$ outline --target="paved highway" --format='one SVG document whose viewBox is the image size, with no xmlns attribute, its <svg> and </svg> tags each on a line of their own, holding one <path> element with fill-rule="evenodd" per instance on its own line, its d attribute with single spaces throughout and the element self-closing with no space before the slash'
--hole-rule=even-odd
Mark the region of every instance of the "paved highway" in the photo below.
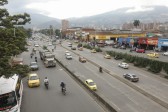
<svg viewBox="0 0 168 112">
<path fill-rule="evenodd" d="M 38 52 L 37 54 L 38 58 L 39 70 L 34 72 L 37 73 L 40 77 L 41 83 L 40 87 L 30 88 L 29 89 L 27 85 L 27 81 L 26 77 L 23 81 L 24 88 L 23 99 L 21 108 L 21 112 L 104 112 L 104 109 L 99 105 L 97 103 L 92 97 L 72 79 L 61 67 L 57 65 L 57 67 L 53 68 L 45 68 L 42 62 L 39 57 Z M 25 52 L 20 56 L 24 58 L 24 62 L 25 64 L 29 64 L 35 58 L 31 59 L 30 58 L 30 52 Z M 65 97 L 61 92 L 61 89 L 59 85 L 61 81 L 62 81 L 66 82 L 67 88 L 67 93 Z M 46 90 L 46 89 L 43 84 L 43 80 L 46 75 L 49 79 L 49 84 L 50 82 L 49 90 Z"/>
<path fill-rule="evenodd" d="M 85 48 L 83 52 L 76 50 L 75 52 L 80 53 L 80 54 L 88 59 L 93 61 L 105 68 L 106 68 L 112 72 L 110 73 L 116 74 L 121 77 L 123 77 L 123 74 L 126 73 L 133 73 L 137 75 L 140 79 L 141 80 L 137 83 L 134 83 L 134 85 L 135 85 L 151 94 L 168 103 L 168 83 L 167 79 L 161 78 L 152 73 L 142 69 L 132 66 L 131 65 L 129 69 L 123 69 L 119 67 L 118 68 L 118 63 L 122 62 L 122 60 L 116 60 L 112 59 L 108 60 L 109 59 L 104 59 L 103 55 L 99 53 L 95 53 L 95 54 L 90 52 L 90 50 L 86 49 Z M 65 46 L 67 46 L 66 41 L 64 45 Z M 68 46 L 67 48 L 69 49 Z"/>
<path fill-rule="evenodd" d="M 93 79 L 97 84 L 98 88 L 98 90 L 96 93 L 100 95 L 102 97 L 112 105 L 118 112 L 168 112 L 168 110 L 138 92 L 114 78 L 105 73 L 100 73 L 98 72 L 98 68 L 91 64 L 87 62 L 88 63 L 81 63 L 78 61 L 78 57 L 77 55 L 72 53 L 73 59 L 74 60 L 69 60 L 65 59 L 65 52 L 66 50 L 58 45 L 55 51 L 56 57 L 72 71 L 83 81 L 89 78 Z M 85 51 L 87 50 L 81 51 L 77 51 L 79 50 L 75 51 L 88 58 L 91 59 L 97 63 L 98 63 L 104 67 L 111 67 L 111 64 L 110 66 L 108 62 L 106 65 L 106 60 L 102 58 L 101 60 L 99 56 L 103 57 L 100 53 L 98 57 L 94 56 L 99 54 L 91 54 L 90 51 Z M 67 46 L 67 43 L 63 44 L 63 45 Z"/>
</svg>

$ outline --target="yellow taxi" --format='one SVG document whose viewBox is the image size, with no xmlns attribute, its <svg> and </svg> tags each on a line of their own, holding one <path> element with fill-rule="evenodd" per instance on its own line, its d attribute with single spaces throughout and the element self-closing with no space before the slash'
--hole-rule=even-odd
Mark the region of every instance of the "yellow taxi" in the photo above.
<svg viewBox="0 0 168 112">
<path fill-rule="evenodd" d="M 87 86 L 92 90 L 96 91 L 97 90 L 97 86 L 95 82 L 91 79 L 87 79 L 85 82 L 86 86 Z"/>
<path fill-rule="evenodd" d="M 159 58 L 159 54 L 155 52 L 151 52 L 147 54 L 147 56 L 157 58 Z"/>
<path fill-rule="evenodd" d="M 91 53 L 96 53 L 97 52 L 94 48 L 93 50 L 92 48 Z"/>
<path fill-rule="evenodd" d="M 104 57 L 104 58 L 109 59 L 111 59 L 111 56 L 109 54 L 105 54 Z"/>
<path fill-rule="evenodd" d="M 35 73 L 31 73 L 30 75 L 29 73 L 28 80 L 28 86 L 31 87 L 35 87 L 40 86 L 40 80 L 39 76 Z"/>
</svg>

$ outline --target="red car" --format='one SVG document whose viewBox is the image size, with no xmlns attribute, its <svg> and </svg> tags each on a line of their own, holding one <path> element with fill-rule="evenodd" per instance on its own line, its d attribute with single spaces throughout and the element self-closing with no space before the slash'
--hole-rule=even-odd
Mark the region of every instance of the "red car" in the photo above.
<svg viewBox="0 0 168 112">
<path fill-rule="evenodd" d="M 145 49 L 136 49 L 136 52 L 139 53 L 145 53 Z"/>
</svg>

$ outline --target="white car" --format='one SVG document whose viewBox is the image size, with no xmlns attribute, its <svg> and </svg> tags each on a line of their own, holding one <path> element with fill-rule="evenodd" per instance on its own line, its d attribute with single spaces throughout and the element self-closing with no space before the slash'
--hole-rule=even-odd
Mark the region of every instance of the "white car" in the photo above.
<svg viewBox="0 0 168 112">
<path fill-rule="evenodd" d="M 119 63 L 118 66 L 122 68 L 127 69 L 129 68 L 129 65 L 127 63 L 121 62 L 123 63 Z"/>
<path fill-rule="evenodd" d="M 168 56 L 168 51 L 166 52 L 163 53 L 164 56 Z"/>
<path fill-rule="evenodd" d="M 69 53 L 64 54 L 66 55 L 66 59 L 72 59 L 72 55 Z"/>
<path fill-rule="evenodd" d="M 39 45 L 37 44 L 34 45 L 35 47 L 39 47 Z"/>
<path fill-rule="evenodd" d="M 48 46 L 52 46 L 52 43 L 48 43 Z"/>
<path fill-rule="evenodd" d="M 72 47 L 72 43 L 68 43 L 68 47 Z"/>
</svg>

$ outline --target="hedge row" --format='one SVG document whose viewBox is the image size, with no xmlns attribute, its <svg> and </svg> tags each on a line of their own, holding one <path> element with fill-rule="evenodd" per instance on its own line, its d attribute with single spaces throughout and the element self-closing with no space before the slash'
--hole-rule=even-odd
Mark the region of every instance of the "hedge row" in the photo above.
<svg viewBox="0 0 168 112">
<path fill-rule="evenodd" d="M 102 52 L 102 49 L 101 51 L 100 47 L 95 47 L 91 46 L 88 44 L 84 44 L 83 47 L 91 50 L 94 49 L 98 52 Z"/>
<path fill-rule="evenodd" d="M 142 57 L 135 56 L 125 53 L 118 52 L 112 51 L 106 51 L 108 54 L 114 57 L 117 56 L 122 58 L 123 60 L 124 58 L 124 61 L 129 63 L 133 63 L 134 65 L 135 66 L 143 68 L 147 68 L 148 70 L 154 73 L 158 73 L 162 71 L 163 69 L 168 75 L 168 62 L 163 62 L 159 61 L 146 58 Z"/>
</svg>

